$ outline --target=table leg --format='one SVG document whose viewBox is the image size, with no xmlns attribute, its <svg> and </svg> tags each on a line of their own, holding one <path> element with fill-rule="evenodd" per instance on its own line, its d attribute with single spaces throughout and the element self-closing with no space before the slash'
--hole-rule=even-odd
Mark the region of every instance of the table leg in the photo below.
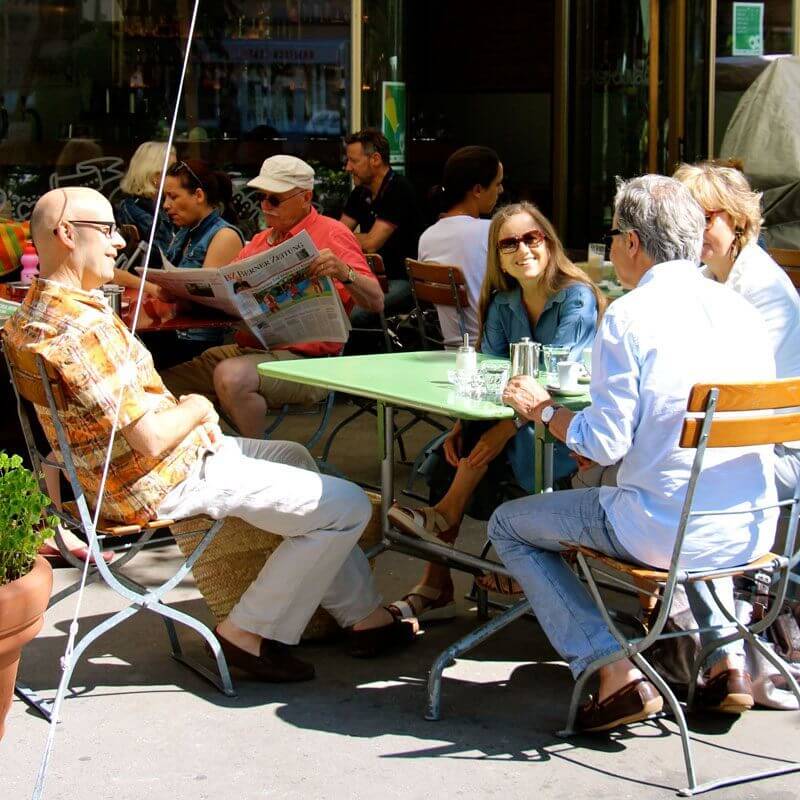
<svg viewBox="0 0 800 800">
<path fill-rule="evenodd" d="M 394 407 L 390 405 L 379 402 L 377 410 L 379 442 L 380 446 L 381 468 L 381 525 L 383 537 L 386 543 L 389 528 L 388 517 L 388 511 L 394 500 L 394 460 L 393 456 L 394 448 Z"/>
<path fill-rule="evenodd" d="M 543 492 L 552 492 L 554 484 L 554 443 L 551 441 L 545 441 L 544 445 L 543 464 L 543 475 L 544 481 Z"/>
<path fill-rule="evenodd" d="M 548 434 L 542 423 L 536 423 L 535 427 L 534 476 L 534 493 L 549 492 L 553 491 L 554 475 L 554 441 Z"/>
</svg>

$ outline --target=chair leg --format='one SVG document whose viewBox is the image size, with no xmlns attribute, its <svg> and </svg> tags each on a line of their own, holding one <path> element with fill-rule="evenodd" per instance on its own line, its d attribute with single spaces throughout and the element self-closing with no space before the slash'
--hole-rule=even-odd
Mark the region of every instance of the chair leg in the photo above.
<svg viewBox="0 0 800 800">
<path fill-rule="evenodd" d="M 344 419 L 338 422 L 329 435 L 323 448 L 321 460 L 325 462 L 329 461 L 329 456 L 332 445 L 335 438 L 342 428 L 343 428 L 358 417 L 369 411 L 369 406 L 360 406 Z"/>
<path fill-rule="evenodd" d="M 690 732 L 680 703 L 668 685 L 661 676 L 639 652 L 632 656 L 632 660 L 656 687 L 671 709 L 675 721 L 678 725 L 689 788 L 694 789 L 697 785 L 692 753 Z"/>
<path fill-rule="evenodd" d="M 526 598 L 517 603 L 506 611 L 451 645 L 436 658 L 430 670 L 428 681 L 428 694 L 425 720 L 434 721 L 440 719 L 440 710 L 443 670 L 452 664 L 455 658 L 472 649 L 527 612 L 531 606 Z"/>
<path fill-rule="evenodd" d="M 53 703 L 40 697 L 36 691 L 31 689 L 23 683 L 17 682 L 14 688 L 15 695 L 33 709 L 49 723 L 52 718 Z"/>
<path fill-rule="evenodd" d="M 229 697 L 236 697 L 226 661 L 216 636 L 206 625 L 195 618 L 163 603 L 159 602 L 148 606 L 148 610 L 161 616 L 172 625 L 172 620 L 185 625 L 200 634 L 209 646 L 216 661 L 219 677 L 213 673 L 201 664 L 185 656 L 172 626 L 174 637 L 174 643 L 171 635 L 170 638 L 173 643 L 172 657 L 192 670 L 215 686 L 224 694 Z"/>
</svg>

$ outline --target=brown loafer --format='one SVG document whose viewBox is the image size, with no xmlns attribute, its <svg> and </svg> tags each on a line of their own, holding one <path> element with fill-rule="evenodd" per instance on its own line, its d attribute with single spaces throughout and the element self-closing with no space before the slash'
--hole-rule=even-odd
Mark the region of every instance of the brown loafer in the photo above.
<svg viewBox="0 0 800 800">
<path fill-rule="evenodd" d="M 704 684 L 697 687 L 696 698 L 697 706 L 706 710 L 732 714 L 740 714 L 750 709 L 754 704 L 751 677 L 748 673 L 740 669 L 728 669 L 711 678 L 707 678 Z"/>
<path fill-rule="evenodd" d="M 403 620 L 395 616 L 390 624 L 360 631 L 348 630 L 349 655 L 359 658 L 371 658 L 396 649 L 410 645 L 416 639 L 416 629 L 411 620 Z"/>
<path fill-rule="evenodd" d="M 238 668 L 260 681 L 278 683 L 307 681 L 315 678 L 315 670 L 313 665 L 296 658 L 291 654 L 289 645 L 262 637 L 259 656 L 255 656 L 233 644 L 215 632 L 229 666 Z"/>
<path fill-rule="evenodd" d="M 600 702 L 593 697 L 579 709 L 575 725 L 584 732 L 592 732 L 605 731 L 622 725 L 641 721 L 661 711 L 663 706 L 663 699 L 654 686 L 643 677 L 639 677 Z"/>
</svg>

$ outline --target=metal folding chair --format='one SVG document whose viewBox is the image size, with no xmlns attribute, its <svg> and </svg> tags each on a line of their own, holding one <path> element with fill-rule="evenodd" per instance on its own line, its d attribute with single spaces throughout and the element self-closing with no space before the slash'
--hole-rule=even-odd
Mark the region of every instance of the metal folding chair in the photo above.
<svg viewBox="0 0 800 800">
<path fill-rule="evenodd" d="M 324 464 L 328 464 L 329 455 L 335 438 L 340 431 L 354 420 L 366 413 L 376 416 L 376 405 L 374 401 L 358 398 L 352 398 L 356 409 L 336 425 L 331 432 L 324 446 L 320 461 Z M 389 353 L 394 351 L 397 340 L 389 326 L 383 310 L 379 314 L 381 328 L 368 328 L 352 327 L 354 332 L 383 333 L 385 352 Z M 396 429 L 395 434 L 400 450 L 401 459 L 406 462 L 406 454 L 402 435 L 419 421 L 423 420 L 443 431 L 443 426 L 430 419 L 427 415 L 414 414 L 412 420 Z M 366 261 L 375 275 L 385 295 L 388 291 L 388 282 L 382 257 L 378 254 L 365 254 Z"/>
<path fill-rule="evenodd" d="M 18 414 L 31 461 L 43 492 L 49 493 L 44 468 L 62 470 L 69 482 L 75 500 L 63 504 L 55 502 L 51 510 L 61 520 L 55 537 L 60 550 L 69 562 L 82 570 L 83 564 L 72 557 L 61 538 L 64 527 L 82 532 L 87 539 L 94 563 L 86 582 L 100 580 L 128 602 L 127 606 L 85 634 L 75 645 L 72 658 L 66 666 L 65 685 L 69 686 L 71 675 L 82 653 L 99 637 L 141 610 L 147 610 L 159 615 L 166 626 L 172 657 L 189 667 L 228 696 L 235 696 L 225 658 L 215 635 L 207 626 L 195 618 L 164 603 L 163 597 L 183 580 L 214 538 L 225 520 L 215 522 L 192 553 L 169 579 L 156 587 L 146 587 L 124 573 L 121 568 L 141 550 L 156 530 L 171 526 L 175 520 L 157 519 L 143 525 L 127 524 L 100 519 L 96 528 L 76 471 L 72 453 L 58 414 L 69 406 L 70 400 L 56 372 L 39 356 L 29 351 L 14 350 L 3 340 L 2 346 L 17 401 Z M 174 622 L 182 623 L 200 634 L 210 646 L 216 660 L 218 674 L 184 656 Z M 33 430 L 29 406 L 49 407 L 57 437 L 59 460 L 54 461 L 40 452 Z M 109 566 L 102 557 L 100 541 L 106 537 L 125 536 L 141 532 L 141 537 Z M 53 705 L 19 682 L 15 693 L 49 720 Z M 49 608 L 75 592 L 81 587 L 79 581 L 51 597 Z"/>
<path fill-rule="evenodd" d="M 697 676 L 710 653 L 723 644 L 742 639 L 771 663 L 785 679 L 800 703 L 800 686 L 778 657 L 763 644 L 758 634 L 767 629 L 779 614 L 785 598 L 791 569 L 800 559 L 795 547 L 800 497 L 800 485 L 792 499 L 765 506 L 753 506 L 736 512 L 693 510 L 694 497 L 706 450 L 712 448 L 772 445 L 800 438 L 800 378 L 757 384 L 697 384 L 691 390 L 679 445 L 683 448 L 694 448 L 695 453 L 669 570 L 663 571 L 625 563 L 585 547 L 575 547 L 565 543 L 567 557 L 573 556 L 605 621 L 622 648 L 622 652 L 599 659 L 588 666 L 575 685 L 564 735 L 576 734 L 574 725 L 582 692 L 588 680 L 602 667 L 623 657 L 629 657 L 660 690 L 672 711 L 681 736 L 688 786 L 678 792 L 685 797 L 725 786 L 800 771 L 800 762 L 782 765 L 770 770 L 697 783 L 688 728 L 681 706 L 671 689 L 642 654 L 659 639 L 696 633 L 698 629 L 671 634 L 663 632 L 670 613 L 675 587 L 701 581 L 707 583 L 711 596 L 736 630 L 702 649 L 694 664 L 687 705 L 692 708 Z M 783 554 L 770 553 L 750 563 L 727 569 L 682 569 L 680 563 L 687 525 L 693 517 L 753 513 L 781 506 L 791 510 Z M 602 567 L 602 575 L 624 589 L 641 594 L 650 594 L 642 587 L 649 582 L 663 585 L 659 610 L 645 635 L 631 638 L 618 627 L 599 590 L 595 568 Z M 715 582 L 763 571 L 771 575 L 771 606 L 763 618 L 745 625 L 736 619 L 719 598 Z M 791 413 L 775 413 L 791 409 Z"/>
</svg>

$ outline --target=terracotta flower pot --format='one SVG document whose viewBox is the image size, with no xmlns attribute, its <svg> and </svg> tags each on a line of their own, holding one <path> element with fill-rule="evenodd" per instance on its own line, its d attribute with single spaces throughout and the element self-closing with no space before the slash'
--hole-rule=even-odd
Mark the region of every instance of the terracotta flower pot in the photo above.
<svg viewBox="0 0 800 800">
<path fill-rule="evenodd" d="M 44 557 L 37 556 L 33 567 L 29 573 L 17 580 L 0 587 L 0 740 L 5 732 L 5 718 L 12 702 L 15 682 L 22 647 L 37 635 L 43 624 L 43 614 L 47 607 L 51 593 L 53 580 L 51 567 Z"/>
</svg>

